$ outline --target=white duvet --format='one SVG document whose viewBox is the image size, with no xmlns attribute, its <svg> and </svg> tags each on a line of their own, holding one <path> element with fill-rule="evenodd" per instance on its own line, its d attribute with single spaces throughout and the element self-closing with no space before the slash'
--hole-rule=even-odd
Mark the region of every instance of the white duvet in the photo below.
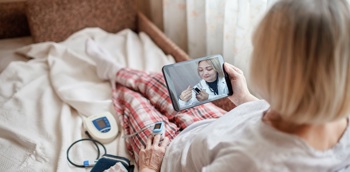
<svg viewBox="0 0 350 172">
<path fill-rule="evenodd" d="M 164 54 L 151 40 L 145 33 L 136 34 L 130 30 L 124 30 L 116 34 L 108 33 L 98 28 L 87 28 L 74 34 L 65 41 L 60 43 L 49 42 L 34 44 L 21 48 L 17 52 L 33 59 L 27 62 L 12 62 L 0 75 L 0 171 L 90 171 L 91 169 L 78 168 L 69 164 L 66 157 L 67 148 L 75 141 L 87 137 L 84 133 L 83 125 L 83 118 L 101 112 L 108 111 L 115 115 L 112 105 L 111 96 L 111 86 L 109 82 L 101 80 L 97 77 L 95 64 L 85 52 L 85 44 L 88 38 L 94 39 L 97 44 L 107 49 L 118 63 L 133 68 L 148 71 L 156 71 L 160 72 L 163 65 L 173 63 L 173 58 Z M 71 160 L 80 165 L 85 160 L 96 160 L 97 153 L 93 145 L 88 142 L 83 142 L 73 147 L 70 153 Z M 120 130 L 116 140 L 104 145 L 108 148 L 106 153 L 128 157 L 122 131 Z"/>
</svg>

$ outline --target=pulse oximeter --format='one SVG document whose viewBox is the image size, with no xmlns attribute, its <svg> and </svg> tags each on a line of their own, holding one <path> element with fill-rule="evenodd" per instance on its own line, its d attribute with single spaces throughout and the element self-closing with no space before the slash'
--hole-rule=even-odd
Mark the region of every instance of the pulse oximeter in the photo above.
<svg viewBox="0 0 350 172">
<path fill-rule="evenodd" d="M 164 125 L 164 123 L 162 122 L 156 122 L 154 125 L 154 127 L 152 131 L 152 134 L 154 135 L 161 134 L 159 135 L 163 136 L 165 130 Z"/>
</svg>

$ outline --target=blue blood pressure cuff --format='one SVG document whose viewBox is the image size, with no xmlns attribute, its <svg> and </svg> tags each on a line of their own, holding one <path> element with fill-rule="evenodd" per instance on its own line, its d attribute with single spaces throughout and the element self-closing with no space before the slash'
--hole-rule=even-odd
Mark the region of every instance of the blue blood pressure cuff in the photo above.
<svg viewBox="0 0 350 172">
<path fill-rule="evenodd" d="M 113 166 L 117 163 L 121 163 L 125 168 L 129 172 L 133 172 L 134 170 L 134 165 L 132 165 L 130 164 L 130 160 L 124 157 L 116 156 L 117 155 L 104 154 L 96 163 L 92 169 L 91 172 L 100 172 L 108 169 Z"/>
</svg>

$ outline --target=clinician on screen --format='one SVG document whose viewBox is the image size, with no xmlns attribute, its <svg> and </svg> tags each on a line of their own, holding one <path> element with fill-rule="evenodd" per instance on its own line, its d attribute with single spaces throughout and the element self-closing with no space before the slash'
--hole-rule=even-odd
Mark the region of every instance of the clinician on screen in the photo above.
<svg viewBox="0 0 350 172">
<path fill-rule="evenodd" d="M 192 105 L 206 100 L 215 98 L 219 96 L 226 95 L 228 92 L 228 90 L 224 76 L 224 75 L 220 67 L 220 63 L 218 59 L 212 58 L 214 59 L 203 60 L 198 62 L 198 66 L 197 70 L 199 75 L 201 79 L 200 82 L 193 87 L 189 86 L 180 94 L 179 105 L 184 106 Z"/>
</svg>

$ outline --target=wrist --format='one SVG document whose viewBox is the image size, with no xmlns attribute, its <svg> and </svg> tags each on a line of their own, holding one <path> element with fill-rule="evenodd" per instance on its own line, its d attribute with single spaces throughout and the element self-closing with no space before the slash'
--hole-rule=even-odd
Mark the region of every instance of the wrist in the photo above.
<svg viewBox="0 0 350 172">
<path fill-rule="evenodd" d="M 254 101 L 258 100 L 258 98 L 257 98 L 253 95 L 249 93 L 250 94 L 245 95 L 247 96 L 242 97 L 242 98 L 239 103 L 242 104 L 247 102 Z"/>
<path fill-rule="evenodd" d="M 251 94 L 249 93 L 239 96 L 232 97 L 231 100 L 236 106 L 238 106 L 247 102 L 258 100 L 258 98 L 257 98 Z"/>
</svg>

